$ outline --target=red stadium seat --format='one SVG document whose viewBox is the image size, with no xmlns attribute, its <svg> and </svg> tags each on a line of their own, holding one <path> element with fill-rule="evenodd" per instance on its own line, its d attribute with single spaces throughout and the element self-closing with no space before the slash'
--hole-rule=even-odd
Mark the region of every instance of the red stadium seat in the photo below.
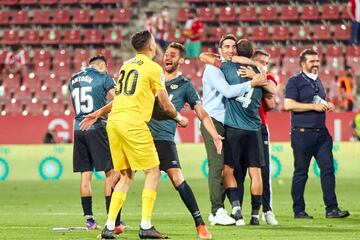
<svg viewBox="0 0 360 240">
<path fill-rule="evenodd" d="M 313 28 L 313 40 L 323 41 L 330 40 L 332 39 L 331 34 L 331 26 L 329 25 L 314 25 Z"/>
<path fill-rule="evenodd" d="M 0 49 L 0 64 L 4 64 L 5 62 L 5 60 L 7 53 L 6 49 Z"/>
<path fill-rule="evenodd" d="M 20 87 L 20 78 L 19 74 L 3 74 L 2 77 L 4 87 L 5 87 L 10 90 L 17 89 Z"/>
<path fill-rule="evenodd" d="M 39 0 L 39 3 L 42 5 L 53 5 L 57 3 L 59 1 L 57 0 Z"/>
<path fill-rule="evenodd" d="M 41 41 L 42 44 L 51 45 L 58 45 L 60 42 L 61 37 L 60 32 L 59 30 L 55 29 L 45 29 L 43 35 L 43 39 Z"/>
<path fill-rule="evenodd" d="M 62 62 L 53 63 L 53 70 L 54 74 L 63 76 L 67 78 L 71 76 L 72 74 L 70 70 L 70 62 L 64 62 L 60 61 Z"/>
<path fill-rule="evenodd" d="M 298 41 L 312 40 L 311 39 L 311 28 L 307 25 L 303 25 L 305 26 L 293 26 L 291 27 L 292 33 L 291 40 Z"/>
<path fill-rule="evenodd" d="M 100 30 L 98 29 L 89 29 L 85 31 L 84 38 L 83 42 L 86 44 L 102 44 L 102 34 Z"/>
<path fill-rule="evenodd" d="M 75 71 L 80 71 L 80 70 L 88 65 L 88 62 L 91 56 L 91 55 L 90 51 L 86 51 L 85 49 L 76 49 L 74 53 L 74 62 L 73 60 Z"/>
<path fill-rule="evenodd" d="M 38 102 L 34 103 L 31 102 L 27 103 L 25 109 L 28 113 L 28 115 L 35 116 L 43 115 L 44 108 L 44 104 L 42 102 Z"/>
<path fill-rule="evenodd" d="M 221 22 L 235 22 L 237 21 L 236 10 L 235 12 L 235 7 L 229 6 L 224 7 L 226 6 L 218 8 L 220 9 L 220 14 L 218 20 Z"/>
<path fill-rule="evenodd" d="M 34 71 L 36 75 L 40 77 L 40 79 L 44 76 L 48 75 L 50 71 L 50 62 L 44 61 L 39 61 L 34 64 Z"/>
<path fill-rule="evenodd" d="M 322 12 L 321 19 L 326 20 L 335 20 L 340 19 L 339 8 L 339 6 L 335 4 L 326 4 L 322 5 Z"/>
<path fill-rule="evenodd" d="M 296 57 L 284 57 L 282 61 L 282 70 L 295 73 L 293 72 L 299 71 L 300 67 L 299 61 L 299 57 L 298 56 Z"/>
<path fill-rule="evenodd" d="M 303 5 L 302 8 L 300 19 L 303 20 L 318 20 L 319 18 L 319 10 L 317 5 Z"/>
<path fill-rule="evenodd" d="M 185 22 L 189 17 L 189 9 L 187 8 L 180 8 L 178 9 L 177 22 Z"/>
<path fill-rule="evenodd" d="M 38 30 L 26 29 L 23 34 L 23 38 L 21 42 L 22 44 L 35 45 L 40 45 L 40 34 Z"/>
<path fill-rule="evenodd" d="M 77 24 L 86 24 L 90 23 L 90 15 L 89 10 L 85 9 L 75 9 L 74 11 L 73 9 L 72 16 L 73 16 L 72 23 Z"/>
<path fill-rule="evenodd" d="M 42 61 L 50 63 L 50 51 L 45 49 L 38 49 L 40 50 L 35 50 L 34 53 L 33 60 L 34 62 L 38 62 Z"/>
<path fill-rule="evenodd" d="M 22 5 L 34 5 L 38 4 L 38 0 L 21 0 L 18 2 Z"/>
<path fill-rule="evenodd" d="M 77 4 L 78 2 L 78 0 L 59 0 L 59 3 L 62 4 L 66 5 Z"/>
<path fill-rule="evenodd" d="M 6 30 L 3 32 L 2 43 L 2 44 L 7 45 L 18 45 L 20 42 L 19 38 L 19 34 L 18 31 L 12 30 Z"/>
<path fill-rule="evenodd" d="M 353 69 L 358 70 L 360 65 L 360 56 L 356 57 L 357 56 L 348 56 L 347 55 L 346 60 L 347 65 L 351 66 Z"/>
<path fill-rule="evenodd" d="M 119 29 L 106 29 L 103 42 L 105 43 L 103 44 L 121 44 L 122 40 L 122 31 Z"/>
<path fill-rule="evenodd" d="M 131 14 L 130 10 L 126 9 L 115 9 L 113 12 L 113 16 L 112 21 L 113 23 L 117 23 L 128 24 L 130 22 Z"/>
<path fill-rule="evenodd" d="M 346 54 L 347 56 L 351 56 L 360 57 L 360 46 L 352 45 L 351 46 L 347 46 L 346 49 Z"/>
<path fill-rule="evenodd" d="M 11 13 L 12 17 L 11 24 L 13 24 L 24 25 L 29 24 L 29 16 L 28 11 L 24 10 L 19 10 L 21 11 L 15 10 L 14 9 Z"/>
<path fill-rule="evenodd" d="M 17 116 L 21 114 L 22 110 L 22 103 L 18 102 L 13 103 L 9 102 L 7 102 L 5 106 L 6 115 Z"/>
<path fill-rule="evenodd" d="M 34 24 L 50 24 L 50 19 L 49 10 L 47 10 L 37 9 L 33 11 L 33 15 L 31 23 Z"/>
<path fill-rule="evenodd" d="M 228 29 L 230 28 L 227 27 L 214 27 L 210 28 L 210 39 L 209 37 L 208 41 L 213 42 L 219 42 L 219 41 L 223 35 L 227 34 L 228 33 Z"/>
<path fill-rule="evenodd" d="M 350 39 L 351 31 L 351 27 L 347 25 L 341 24 L 342 25 L 337 25 L 335 26 L 334 39 L 337 40 L 345 41 Z"/>
<path fill-rule="evenodd" d="M 39 89 L 36 89 L 35 94 L 35 98 L 36 98 L 38 102 L 42 102 L 49 101 L 53 98 L 53 90 L 49 88 L 47 88 L 44 90 L 40 89 L 42 88 L 37 88 Z"/>
<path fill-rule="evenodd" d="M 110 17 L 111 15 L 110 11 L 108 9 L 102 8 L 104 9 L 95 9 L 93 16 L 92 22 L 98 24 L 110 23 L 111 21 Z"/>
<path fill-rule="evenodd" d="M 6 10 L 1 10 L 0 13 L 0 25 L 8 25 L 9 23 L 9 18 L 8 11 Z"/>
<path fill-rule="evenodd" d="M 269 31 L 269 27 L 267 26 L 254 26 L 256 27 L 252 27 L 252 31 L 253 30 L 251 39 L 254 41 L 268 41 L 270 40 Z"/>
<path fill-rule="evenodd" d="M 324 47 L 321 45 L 308 45 L 303 48 L 305 49 L 311 49 L 315 50 L 318 54 L 319 58 L 322 58 L 323 52 Z"/>
<path fill-rule="evenodd" d="M 111 62 L 112 61 L 112 57 L 111 50 L 107 48 L 105 49 L 98 49 L 96 50 L 96 54 L 101 55 L 103 55 L 107 60 L 107 62 Z"/>
<path fill-rule="evenodd" d="M 290 57 L 299 58 L 300 54 L 302 50 L 302 48 L 298 46 L 287 46 L 285 49 L 285 57 Z"/>
<path fill-rule="evenodd" d="M 169 42 L 175 42 L 184 43 L 186 39 L 182 33 L 182 29 L 170 29 L 169 32 Z"/>
<path fill-rule="evenodd" d="M 256 12 L 256 7 L 254 6 L 249 6 L 245 7 L 240 7 L 240 11 L 239 20 L 242 21 L 258 21 L 257 15 Z"/>
<path fill-rule="evenodd" d="M 197 9 L 198 13 L 198 17 L 201 21 L 206 22 L 212 22 L 216 21 L 215 8 L 209 7 L 202 8 L 202 7 Z"/>
<path fill-rule="evenodd" d="M 68 10 L 66 9 L 59 9 L 54 11 L 52 20 L 52 24 L 63 25 L 69 25 L 70 23 L 70 14 Z"/>
<path fill-rule="evenodd" d="M 341 13 L 342 13 L 341 15 L 341 19 L 345 20 L 349 20 L 350 18 L 349 12 L 347 10 L 348 6 L 349 5 L 345 4 L 341 6 L 341 10 L 342 8 Z"/>
<path fill-rule="evenodd" d="M 55 92 L 60 91 L 61 93 L 61 89 L 63 84 L 63 80 L 67 80 L 67 76 L 59 75 L 60 74 L 51 73 L 48 77 L 46 81 L 44 81 L 44 85 L 52 92 Z"/>
<path fill-rule="evenodd" d="M 23 81 L 22 88 L 29 89 L 35 89 L 40 88 L 40 80 L 38 76 L 33 72 L 32 72 L 25 74 L 23 77 Z"/>
<path fill-rule="evenodd" d="M 331 57 L 339 57 L 343 56 L 343 47 L 340 45 L 328 45 L 330 46 L 326 46 L 326 56 Z"/>
<path fill-rule="evenodd" d="M 337 75 L 340 71 L 341 73 L 344 69 L 344 57 L 341 56 L 337 57 L 333 57 L 327 56 L 326 59 L 326 68 L 327 70 L 335 72 Z"/>
<path fill-rule="evenodd" d="M 266 5 L 268 6 L 265 6 L 261 7 L 259 16 L 259 20 L 264 21 L 277 21 L 277 10 L 276 6 Z"/>
<path fill-rule="evenodd" d="M 17 89 L 15 92 L 14 98 L 15 96 L 16 100 L 21 102 L 24 101 L 29 102 L 31 100 L 32 96 L 31 91 L 30 89 L 26 89 L 22 91 Z"/>
<path fill-rule="evenodd" d="M 63 101 L 60 101 L 56 103 L 55 103 L 51 101 L 49 101 L 48 103 L 47 101 L 46 108 L 49 112 L 49 114 L 54 115 L 60 115 L 64 114 L 64 106 L 62 102 Z"/>
<path fill-rule="evenodd" d="M 100 2 L 97 0 L 79 0 L 80 3 L 87 4 L 96 4 Z"/>
<path fill-rule="evenodd" d="M 53 63 L 56 64 L 60 62 L 64 62 L 69 63 L 70 61 L 71 56 L 70 55 L 70 50 L 64 49 L 60 49 L 62 50 L 55 50 L 53 54 Z"/>
<path fill-rule="evenodd" d="M 281 9 L 279 19 L 283 21 L 297 21 L 299 20 L 298 11 L 298 7 L 295 5 L 283 5 L 285 6 L 281 6 Z"/>
<path fill-rule="evenodd" d="M 273 46 L 268 46 L 264 48 L 270 55 L 270 63 L 272 63 L 278 66 L 279 66 L 281 58 L 281 47 Z"/>
<path fill-rule="evenodd" d="M 274 26 L 272 30 L 272 40 L 283 41 L 284 41 L 288 40 L 290 35 L 290 31 L 289 26 Z"/>
<path fill-rule="evenodd" d="M 114 4 L 118 3 L 118 0 L 102 0 L 100 1 L 104 4 Z"/>
<path fill-rule="evenodd" d="M 80 30 L 74 29 L 68 29 L 64 30 L 64 36 L 63 43 L 66 44 L 73 45 L 77 45 L 82 44 L 81 35 L 81 34 Z"/>
<path fill-rule="evenodd" d="M 1 4 L 3 4 L 5 6 L 14 6 L 18 4 L 18 0 L 2 0 Z"/>
<path fill-rule="evenodd" d="M 249 33 L 248 30 L 248 28 L 244 26 L 244 27 L 235 26 L 231 28 L 231 32 L 230 33 L 234 34 L 238 39 L 245 38 L 247 38 Z"/>
<path fill-rule="evenodd" d="M 320 71 L 319 76 L 323 83 L 325 83 L 325 85 L 328 85 L 330 82 L 335 81 L 336 77 L 335 73 L 333 71 L 329 71 L 325 70 L 326 71 Z"/>
</svg>

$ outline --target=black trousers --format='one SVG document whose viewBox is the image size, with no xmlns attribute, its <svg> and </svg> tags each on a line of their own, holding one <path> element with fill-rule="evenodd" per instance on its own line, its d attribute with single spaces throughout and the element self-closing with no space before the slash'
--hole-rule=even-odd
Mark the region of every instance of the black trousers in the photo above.
<svg viewBox="0 0 360 240">
<path fill-rule="evenodd" d="M 262 124 L 261 129 L 262 138 L 264 154 L 265 165 L 261 169 L 263 184 L 263 191 L 262 200 L 263 212 L 272 211 L 272 191 L 271 184 L 270 165 L 271 161 L 270 160 L 269 137 L 268 128 L 266 124 Z M 240 197 L 240 204 L 242 207 L 244 192 L 244 183 L 246 175 L 247 169 L 245 166 L 241 165 L 239 169 L 235 169 L 234 174 L 236 178 L 238 186 L 238 190 Z"/>
<path fill-rule="evenodd" d="M 335 185 L 334 164 L 332 151 L 333 143 L 332 138 L 326 128 L 315 129 L 293 128 L 291 131 L 291 145 L 293 150 L 294 162 L 294 172 L 292 182 L 291 194 L 293 201 L 293 210 L 295 213 L 305 210 L 304 190 L 308 177 L 308 170 L 312 158 L 314 156 L 320 169 L 321 186 L 323 194 L 323 199 L 326 206 L 326 211 L 331 211 L 332 209 L 337 207 L 337 200 L 335 192 Z"/>
</svg>

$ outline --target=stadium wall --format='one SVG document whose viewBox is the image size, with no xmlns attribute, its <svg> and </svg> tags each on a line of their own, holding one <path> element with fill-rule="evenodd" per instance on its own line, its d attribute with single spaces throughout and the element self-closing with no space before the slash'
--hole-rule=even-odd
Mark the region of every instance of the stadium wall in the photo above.
<svg viewBox="0 0 360 240">
<path fill-rule="evenodd" d="M 0 117 L 0 144 L 39 144 L 43 142 L 43 139 L 47 129 L 53 129 L 57 142 L 62 143 L 72 142 L 73 134 L 73 116 L 60 115 L 62 116 L 6 116 Z M 351 133 L 350 124 L 352 121 L 355 113 L 349 112 L 342 112 L 340 113 L 328 113 L 326 123 L 335 141 L 349 141 L 351 137 Z M 270 112 L 268 115 L 268 122 L 271 134 L 271 141 L 286 142 L 290 141 L 289 135 L 290 125 L 290 114 L 287 112 Z M 178 127 L 178 133 L 175 140 L 179 143 L 202 143 L 202 138 L 199 129 L 198 120 L 191 111 L 183 111 L 182 114 L 189 118 L 190 124 L 187 128 L 182 129 Z"/>
<path fill-rule="evenodd" d="M 6 181 L 13 180 L 55 180 L 78 179 L 79 175 L 72 172 L 72 144 L 57 144 L 53 145 L 0 145 L 0 180 Z M 360 143 L 356 142 L 340 142 L 334 144 L 333 148 L 335 164 L 336 174 L 338 178 L 360 178 L 359 170 L 360 168 Z M 178 151 L 182 167 L 186 178 L 206 178 L 208 173 L 207 160 L 204 146 L 201 144 L 178 144 Z M 293 165 L 292 151 L 289 143 L 274 142 L 271 146 L 272 177 L 278 179 L 292 177 Z M 309 177 L 319 177 L 319 170 L 314 160 L 310 165 Z M 104 177 L 102 173 L 95 173 L 95 179 L 101 179 Z M 163 179 L 168 178 L 164 174 Z"/>
</svg>

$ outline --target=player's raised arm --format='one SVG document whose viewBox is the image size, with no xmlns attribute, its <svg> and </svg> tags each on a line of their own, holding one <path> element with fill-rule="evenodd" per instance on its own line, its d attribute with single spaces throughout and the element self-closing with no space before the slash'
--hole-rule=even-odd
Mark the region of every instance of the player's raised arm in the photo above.
<svg viewBox="0 0 360 240">
<path fill-rule="evenodd" d="M 219 67 L 220 65 L 220 55 L 212 52 L 202 52 L 199 57 L 200 61 L 204 62 L 204 63 L 213 65 Z"/>
<path fill-rule="evenodd" d="M 232 62 L 237 63 L 248 65 L 257 66 L 255 67 L 260 68 L 262 67 L 261 63 L 256 62 L 249 58 L 242 56 L 233 56 L 231 60 Z"/>
</svg>

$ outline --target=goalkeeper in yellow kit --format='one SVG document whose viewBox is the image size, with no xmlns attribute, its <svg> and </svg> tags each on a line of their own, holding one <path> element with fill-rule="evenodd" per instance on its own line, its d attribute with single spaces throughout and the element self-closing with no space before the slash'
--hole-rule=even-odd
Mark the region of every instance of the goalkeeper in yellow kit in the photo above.
<svg viewBox="0 0 360 240">
<path fill-rule="evenodd" d="M 114 170 L 119 171 L 121 176 L 119 181 L 116 185 L 113 191 L 107 222 L 100 236 L 104 239 L 115 239 L 114 229 L 116 217 L 126 198 L 126 194 L 133 181 L 135 171 L 143 170 L 145 174 L 145 182 L 142 194 L 142 216 L 139 233 L 141 239 L 148 238 L 163 239 L 168 237 L 157 231 L 151 224 L 151 217 L 157 193 L 157 188 L 160 177 L 159 162 L 158 156 L 154 145 L 152 136 L 147 125 L 152 115 L 155 97 L 157 96 L 161 106 L 167 115 L 175 119 L 179 125 L 184 127 L 188 124 L 188 120 L 180 115 L 176 110 L 170 101 L 165 86 L 165 79 L 162 68 L 151 59 L 155 56 L 156 45 L 153 37 L 149 31 L 142 31 L 134 34 L 131 39 L 131 44 L 137 52 L 136 56 L 124 63 L 120 71 L 118 82 L 116 88 L 116 95 L 113 102 L 86 117 L 81 124 L 81 129 L 86 130 L 100 116 L 110 112 L 107 123 L 107 129 Z"/>
</svg>

